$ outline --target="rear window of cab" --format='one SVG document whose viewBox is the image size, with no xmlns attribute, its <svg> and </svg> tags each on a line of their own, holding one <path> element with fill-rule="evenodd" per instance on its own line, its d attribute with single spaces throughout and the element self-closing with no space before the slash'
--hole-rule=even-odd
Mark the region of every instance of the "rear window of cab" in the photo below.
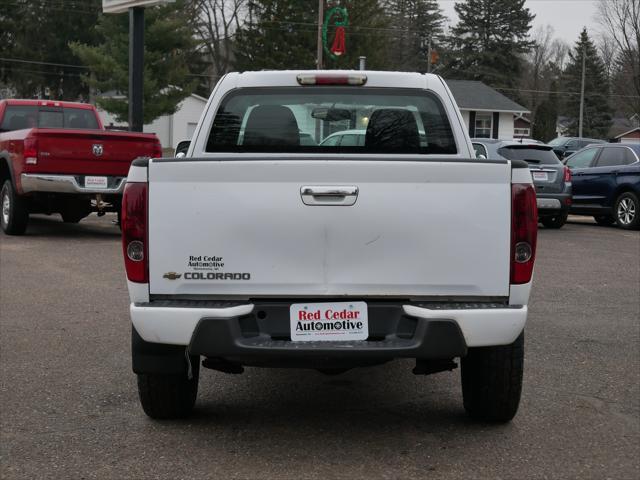
<svg viewBox="0 0 640 480">
<path fill-rule="evenodd" d="M 425 90 L 409 89 L 309 86 L 304 87 L 242 88 L 231 92 L 223 99 L 214 119 L 206 147 L 206 152 L 245 152 L 358 153 L 439 154 L 457 154 L 454 136 L 445 109 L 437 96 Z M 324 140 L 340 132 L 353 136 L 353 141 Z"/>
<path fill-rule="evenodd" d="M 5 110 L 3 120 L 0 126 L 0 131 L 11 131 L 32 128 L 59 128 L 82 129 L 98 129 L 99 127 L 94 111 L 90 109 L 42 106 L 30 105 L 8 105 Z"/>
</svg>

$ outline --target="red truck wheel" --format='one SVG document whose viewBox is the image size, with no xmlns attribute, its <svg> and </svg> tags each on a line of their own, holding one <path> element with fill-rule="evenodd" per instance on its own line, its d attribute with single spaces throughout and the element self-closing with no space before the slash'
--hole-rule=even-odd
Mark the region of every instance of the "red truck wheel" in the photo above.
<svg viewBox="0 0 640 480">
<path fill-rule="evenodd" d="M 0 195 L 0 225 L 5 234 L 12 235 L 22 235 L 26 230 L 29 218 L 26 200 L 16 194 L 10 179 L 7 179 L 4 183 Z"/>
</svg>

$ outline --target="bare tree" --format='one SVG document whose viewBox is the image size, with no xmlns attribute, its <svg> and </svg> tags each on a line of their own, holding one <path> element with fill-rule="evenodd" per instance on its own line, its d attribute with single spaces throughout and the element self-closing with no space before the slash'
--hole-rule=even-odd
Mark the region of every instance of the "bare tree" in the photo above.
<svg viewBox="0 0 640 480">
<path fill-rule="evenodd" d="M 532 112 L 532 119 L 534 122 L 539 105 L 548 97 L 548 92 L 553 81 L 557 81 L 563 69 L 569 50 L 568 45 L 562 41 L 554 38 L 554 30 L 550 25 L 536 27 L 532 35 L 534 45 L 530 52 L 524 57 L 525 66 L 520 84 L 525 93 L 523 99 Z"/>
<path fill-rule="evenodd" d="M 610 81 L 612 81 L 616 65 L 616 59 L 618 56 L 618 47 L 612 36 L 607 34 L 604 34 L 599 36 L 597 43 L 598 50 L 604 64 L 607 77 Z"/>
<path fill-rule="evenodd" d="M 533 114 L 532 117 L 535 118 L 535 113 L 543 97 L 539 92 L 546 89 L 545 74 L 549 64 L 553 41 L 554 29 L 549 25 L 537 27 L 532 36 L 535 45 L 526 57 L 528 67 L 526 87 L 530 92 L 530 107 Z"/>
<path fill-rule="evenodd" d="M 628 113 L 640 113 L 640 0 L 601 0 L 598 6 L 599 20 L 606 33 L 613 41 L 617 50 L 616 62 L 617 70 L 614 81 L 614 91 L 624 100 L 620 103 Z"/>
<path fill-rule="evenodd" d="M 556 69 L 560 72 L 564 70 L 566 61 L 569 57 L 569 53 L 572 48 L 564 41 L 559 39 L 555 39 L 552 43 L 550 50 L 551 50 L 550 54 L 551 62 Z"/>
<path fill-rule="evenodd" d="M 247 0 L 191 0 L 195 11 L 195 32 L 202 44 L 203 51 L 212 65 L 212 80 L 210 85 L 211 89 L 219 77 L 230 70 L 233 60 L 233 38 L 243 22 L 246 9 Z"/>
</svg>

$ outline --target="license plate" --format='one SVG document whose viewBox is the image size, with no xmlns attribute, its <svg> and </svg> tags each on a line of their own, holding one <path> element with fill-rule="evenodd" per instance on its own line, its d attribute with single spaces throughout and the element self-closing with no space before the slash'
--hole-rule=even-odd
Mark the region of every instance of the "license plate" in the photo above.
<svg viewBox="0 0 640 480">
<path fill-rule="evenodd" d="M 85 176 L 85 188 L 102 188 L 106 189 L 108 186 L 108 181 L 107 177 L 101 176 Z"/>
<path fill-rule="evenodd" d="M 366 302 L 332 302 L 330 303 L 310 303 L 292 304 L 290 308 L 290 328 L 292 341 L 339 341 L 366 340 L 368 336 L 368 314 Z"/>
<path fill-rule="evenodd" d="M 548 176 L 547 172 L 532 172 L 532 174 L 533 180 L 548 181 Z"/>
</svg>

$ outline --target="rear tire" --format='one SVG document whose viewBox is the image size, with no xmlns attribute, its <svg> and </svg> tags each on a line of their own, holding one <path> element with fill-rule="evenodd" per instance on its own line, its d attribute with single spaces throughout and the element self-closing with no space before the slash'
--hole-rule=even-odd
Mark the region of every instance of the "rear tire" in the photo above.
<svg viewBox="0 0 640 480">
<path fill-rule="evenodd" d="M 145 414 L 154 419 L 173 419 L 186 417 L 192 412 L 197 396 L 199 373 L 199 357 L 191 357 L 192 373 L 192 379 L 188 378 L 186 370 L 183 374 L 174 375 L 152 374 L 137 374 L 139 398 Z"/>
<path fill-rule="evenodd" d="M 29 217 L 27 200 L 16 193 L 10 179 L 6 179 L 0 191 L 0 225 L 5 234 L 10 235 L 21 235 L 25 233 L 28 223 Z"/>
<path fill-rule="evenodd" d="M 558 229 L 562 227 L 566 222 L 569 214 L 562 213 L 555 216 L 545 217 L 539 220 L 546 228 L 554 229 Z"/>
<path fill-rule="evenodd" d="M 636 229 L 640 228 L 640 203 L 637 196 L 631 192 L 624 192 L 616 199 L 614 213 L 617 225 L 624 229 Z"/>
<path fill-rule="evenodd" d="M 521 396 L 523 376 L 524 350 L 524 331 L 512 344 L 503 346 L 481 347 L 469 348 L 467 356 L 461 359 L 461 373 L 464 408 L 469 416 L 478 420 L 505 423 L 511 420 L 517 412 Z"/>
<path fill-rule="evenodd" d="M 613 217 L 606 215 L 603 215 L 599 216 L 594 216 L 594 219 L 598 225 L 605 226 L 609 226 L 615 223 L 615 219 Z"/>
</svg>

